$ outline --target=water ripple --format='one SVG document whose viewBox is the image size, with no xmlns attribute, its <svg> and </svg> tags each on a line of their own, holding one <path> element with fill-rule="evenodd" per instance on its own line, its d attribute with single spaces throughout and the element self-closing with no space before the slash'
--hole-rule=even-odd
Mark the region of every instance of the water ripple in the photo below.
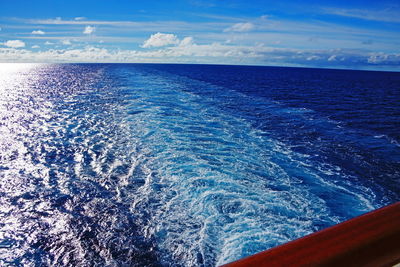
<svg viewBox="0 0 400 267">
<path fill-rule="evenodd" d="M 360 135 L 325 117 L 317 116 L 313 110 L 289 107 L 284 104 L 182 76 L 170 74 L 139 65 L 26 65 L 27 69 L 20 68 L 1 77 L 1 91 L 6 93 L 0 103 L 0 189 L 0 261 L 2 265 L 53 266 L 75 265 L 86 266 L 216 266 L 294 239 L 389 203 L 395 194 L 375 180 L 364 181 L 356 172 L 355 167 L 372 168 L 381 159 L 374 154 L 365 161 L 359 143 L 349 146 L 350 139 Z M 373 142 L 394 149 L 386 139 L 375 138 Z M 351 165 L 341 162 L 344 154 L 354 158 Z M 339 156 L 335 163 L 330 160 L 335 150 Z M 297 136 L 297 142 L 292 142 L 287 136 Z M 368 136 L 362 142 L 372 142 Z"/>
</svg>

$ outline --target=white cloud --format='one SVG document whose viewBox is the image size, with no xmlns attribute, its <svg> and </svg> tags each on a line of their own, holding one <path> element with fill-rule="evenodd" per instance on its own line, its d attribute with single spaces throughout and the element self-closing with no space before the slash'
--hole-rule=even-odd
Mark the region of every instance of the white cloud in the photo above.
<svg viewBox="0 0 400 267">
<path fill-rule="evenodd" d="M 185 37 L 184 39 L 180 41 L 179 46 L 189 46 L 194 44 L 194 41 L 192 37 Z"/>
<path fill-rule="evenodd" d="M 70 40 L 66 39 L 67 40 L 61 40 L 61 43 L 64 45 L 71 45 L 72 44 Z"/>
<path fill-rule="evenodd" d="M 88 34 L 89 35 L 93 33 L 96 29 L 96 27 L 90 26 L 86 26 L 83 32 L 84 34 Z"/>
<path fill-rule="evenodd" d="M 314 55 L 312 55 L 306 58 L 307 61 L 317 60 L 320 60 L 321 58 L 321 57 Z M 328 60 L 329 62 L 329 59 Z"/>
<path fill-rule="evenodd" d="M 19 40 L 9 40 L 5 42 L 4 41 L 3 45 L 11 48 L 20 48 L 25 47 L 25 43 L 23 41 Z"/>
<path fill-rule="evenodd" d="M 32 34 L 40 35 L 44 35 L 46 33 L 44 31 L 40 30 L 36 30 L 32 31 Z"/>
<path fill-rule="evenodd" d="M 336 61 L 337 59 L 336 60 L 336 55 L 333 55 L 329 57 L 328 60 L 329 61 Z"/>
<path fill-rule="evenodd" d="M 46 40 L 45 45 L 53 45 L 54 43 L 47 41 Z"/>
<path fill-rule="evenodd" d="M 384 66 L 394 69 L 400 70 L 400 53 L 378 53 L 370 52 L 360 49 L 345 49 L 313 50 L 278 48 L 263 46 L 235 46 L 221 43 L 201 44 L 196 44 L 190 36 L 182 40 L 178 45 L 165 47 L 155 50 L 114 50 L 89 46 L 82 49 L 49 49 L 42 51 L 34 51 L 25 49 L 5 48 L 0 48 L 0 62 L 113 62 L 120 62 L 124 63 L 139 62 L 178 63 L 210 63 L 233 64 L 282 65 L 317 67 L 363 68 L 380 69 Z M 333 54 L 336 60 L 333 60 Z"/>
<path fill-rule="evenodd" d="M 75 21 L 79 21 L 86 20 L 86 17 L 75 17 L 74 19 Z"/>
<path fill-rule="evenodd" d="M 156 47 L 160 47 L 169 45 L 174 44 L 178 44 L 179 42 L 179 40 L 176 35 L 172 34 L 167 34 L 158 32 L 158 33 L 151 35 L 150 38 L 145 41 L 142 46 L 143 48 Z"/>
<path fill-rule="evenodd" d="M 400 53 L 398 54 L 390 54 L 379 52 L 373 52 L 375 53 L 370 53 L 368 59 L 368 63 L 373 64 L 379 65 L 382 64 L 395 64 L 399 65 L 400 59 Z"/>
<path fill-rule="evenodd" d="M 362 9 L 355 9 L 333 8 L 324 8 L 323 11 L 329 14 L 360 19 L 373 21 L 390 22 L 398 23 L 400 22 L 399 11 L 395 9 L 374 10 Z"/>
<path fill-rule="evenodd" d="M 37 45 L 36 45 L 35 45 L 30 48 L 36 49 L 41 47 Z"/>
<path fill-rule="evenodd" d="M 84 19 L 76 19 L 76 18 L 72 20 L 62 20 L 61 18 L 58 18 L 54 19 L 16 19 L 19 21 L 29 24 L 55 25 L 85 25 L 89 24 L 96 25 L 104 25 L 125 26 L 141 26 L 149 24 L 147 23 L 141 23 L 133 21 L 110 21 L 92 20 L 88 21 Z"/>
<path fill-rule="evenodd" d="M 253 28 L 254 30 L 254 24 L 250 23 L 251 22 L 248 22 L 244 23 L 237 23 L 228 28 L 225 29 L 224 32 L 247 32 L 252 30 Z"/>
</svg>

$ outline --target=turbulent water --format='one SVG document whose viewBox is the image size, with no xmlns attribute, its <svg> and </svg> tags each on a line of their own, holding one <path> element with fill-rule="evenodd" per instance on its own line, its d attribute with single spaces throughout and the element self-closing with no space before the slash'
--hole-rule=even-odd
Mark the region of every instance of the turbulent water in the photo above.
<svg viewBox="0 0 400 267">
<path fill-rule="evenodd" d="M 217 266 L 297 238 L 366 212 L 400 200 L 400 73 L 288 68 L 229 66 L 132 64 L 64 64 L 58 65 L 0 64 L 0 266 Z"/>
</svg>

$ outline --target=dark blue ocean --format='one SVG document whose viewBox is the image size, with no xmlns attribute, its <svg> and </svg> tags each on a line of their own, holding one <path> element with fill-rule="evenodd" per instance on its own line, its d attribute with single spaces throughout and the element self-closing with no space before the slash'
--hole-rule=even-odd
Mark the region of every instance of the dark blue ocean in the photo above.
<svg viewBox="0 0 400 267">
<path fill-rule="evenodd" d="M 372 210 L 400 200 L 400 73 L 296 68 L 202 65 L 134 64 L 0 64 L 0 266 L 217 266 L 306 235 Z"/>
</svg>

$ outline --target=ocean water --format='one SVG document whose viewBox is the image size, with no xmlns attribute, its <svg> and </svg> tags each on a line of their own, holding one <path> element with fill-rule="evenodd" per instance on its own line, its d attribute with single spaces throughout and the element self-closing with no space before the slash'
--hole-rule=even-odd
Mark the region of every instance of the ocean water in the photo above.
<svg viewBox="0 0 400 267">
<path fill-rule="evenodd" d="M 400 73 L 269 67 L 146 64 L 0 64 L 0 266 L 217 266 L 309 234 L 366 212 L 400 200 Z"/>
</svg>

